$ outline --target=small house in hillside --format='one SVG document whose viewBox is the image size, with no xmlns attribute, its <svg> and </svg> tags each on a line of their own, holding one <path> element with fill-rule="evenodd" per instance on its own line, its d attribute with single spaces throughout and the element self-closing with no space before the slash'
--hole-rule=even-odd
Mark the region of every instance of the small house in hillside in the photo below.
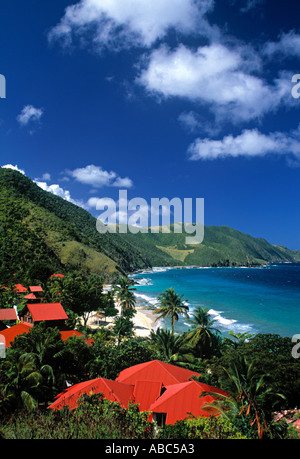
<svg viewBox="0 0 300 459">
<path fill-rule="evenodd" d="M 31 293 L 29 294 L 25 296 L 24 295 L 24 299 L 25 299 L 27 303 L 36 303 L 41 302 L 41 299 L 37 297 L 34 293 Z"/>
<path fill-rule="evenodd" d="M 78 404 L 80 397 L 85 394 L 102 394 L 108 400 L 120 403 L 122 407 L 127 408 L 129 403 L 134 401 L 133 390 L 132 386 L 103 378 L 99 378 L 82 382 L 70 387 L 56 397 L 56 399 L 48 409 L 59 410 L 66 406 L 70 409 L 74 409 Z"/>
<path fill-rule="evenodd" d="M 29 286 L 29 289 L 31 293 L 32 294 L 38 299 L 43 299 L 43 290 L 41 286 Z"/>
<path fill-rule="evenodd" d="M 24 334 L 24 333 L 28 333 L 32 330 L 34 325 L 28 323 L 22 322 L 15 325 L 0 332 L 0 335 L 4 338 L 5 342 L 5 347 L 7 348 L 11 347 L 11 345 L 17 337 Z M 81 333 L 76 330 L 60 330 L 61 339 L 64 341 L 74 336 L 83 340 L 89 345 L 93 344 L 93 339 L 88 339 Z"/>
<path fill-rule="evenodd" d="M 17 337 L 25 333 L 29 333 L 32 328 L 33 325 L 29 324 L 19 323 L 17 324 L 0 332 L 5 341 L 5 348 L 9 348 L 14 341 L 16 337 Z"/>
<path fill-rule="evenodd" d="M 28 290 L 21 284 L 16 284 L 15 287 L 15 291 L 18 293 L 27 293 Z"/>
<path fill-rule="evenodd" d="M 55 273 L 51 275 L 50 278 L 50 279 L 55 278 L 63 278 L 66 277 L 62 274 L 58 273 L 57 274 Z"/>
<path fill-rule="evenodd" d="M 173 424 L 192 415 L 197 417 L 204 416 L 217 416 L 218 412 L 214 410 L 209 410 L 205 405 L 217 399 L 221 396 L 230 396 L 225 391 L 196 381 L 190 378 L 200 376 L 199 373 L 159 361 L 155 360 L 133 366 L 122 371 L 115 381 L 99 378 L 74 385 L 57 396 L 48 409 L 59 410 L 66 406 L 70 409 L 77 408 L 80 397 L 84 394 L 102 394 L 107 400 L 119 402 L 125 409 L 130 401 L 139 405 L 139 410 L 150 412 L 150 420 L 156 421 L 158 425 Z"/>
<path fill-rule="evenodd" d="M 0 309 L 0 331 L 5 329 L 8 328 L 5 322 L 10 322 L 8 323 L 15 322 L 19 319 L 18 318 L 17 313 L 15 308 L 3 308 L 5 309 Z"/>
<path fill-rule="evenodd" d="M 158 360 L 154 360 L 148 362 L 132 366 L 120 372 L 116 380 L 128 384 L 135 384 L 139 381 L 153 381 L 160 382 L 163 387 L 188 381 L 193 377 L 199 377 L 200 373 L 186 369 L 170 364 Z"/>
<path fill-rule="evenodd" d="M 22 323 L 29 324 L 36 324 L 42 322 L 46 322 L 48 326 L 56 327 L 60 330 L 66 330 L 65 321 L 68 317 L 60 303 L 33 303 L 31 304 L 27 304 L 23 309 L 20 314 L 20 318 Z"/>
<path fill-rule="evenodd" d="M 150 405 L 149 409 L 153 414 L 153 420 L 157 422 L 158 425 L 170 424 L 174 424 L 178 421 L 184 420 L 187 416 L 204 417 L 212 416 L 217 414 L 216 410 L 211 408 L 209 409 L 204 406 L 211 403 L 219 397 L 217 396 L 229 396 L 224 391 L 193 380 L 186 382 L 167 386 L 163 394 L 155 401 Z"/>
</svg>

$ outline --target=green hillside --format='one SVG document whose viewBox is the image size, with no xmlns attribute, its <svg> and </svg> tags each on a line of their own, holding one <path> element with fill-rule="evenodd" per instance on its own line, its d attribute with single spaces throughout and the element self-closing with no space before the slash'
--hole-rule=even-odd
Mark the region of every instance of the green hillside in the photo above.
<svg viewBox="0 0 300 459">
<path fill-rule="evenodd" d="M 120 272 L 128 272 L 151 267 L 151 262 L 148 258 L 146 251 L 141 251 L 120 235 L 116 234 L 99 234 L 96 228 L 96 218 L 83 209 L 52 194 L 43 190 L 31 180 L 18 172 L 13 170 L 0 168 L 0 274 L 2 281 L 7 281 L 15 273 L 19 279 L 26 275 L 33 279 L 38 274 L 45 277 L 51 272 L 74 270 L 104 275 L 105 278 L 111 278 L 113 274 Z M 151 254 L 151 260 L 159 264 L 167 264 L 173 260 L 166 254 L 154 248 Z"/>
<path fill-rule="evenodd" d="M 146 242 L 149 246 L 154 245 L 162 251 L 169 255 L 175 260 L 177 265 L 189 266 L 193 265 L 198 266 L 246 266 L 263 264 L 269 262 L 296 262 L 300 261 L 300 252 L 290 250 L 284 247 L 272 245 L 262 238 L 255 238 L 250 235 L 245 234 L 226 226 L 205 226 L 203 243 L 196 245 L 185 245 L 185 239 L 188 234 L 182 233 L 174 233 L 172 224 L 170 233 L 151 233 L 151 228 L 147 234 L 139 233 L 135 235 L 126 235 L 128 240 L 134 242 L 136 247 L 143 247 Z"/>
<path fill-rule="evenodd" d="M 155 233 L 121 234 L 100 234 L 96 228 L 96 218 L 85 210 L 48 192 L 44 191 L 28 178 L 14 170 L 0 168 L 0 278 L 3 283 L 13 279 L 13 273 L 19 278 L 42 279 L 55 272 L 75 271 L 102 275 L 105 279 L 110 280 L 120 272 L 127 273 L 155 266 L 167 266 L 188 265 L 211 266 L 217 265 L 226 266 L 258 264 L 277 261 L 300 261 L 300 253 L 278 246 L 271 245 L 267 241 L 244 234 L 228 227 L 206 227 L 203 244 L 186 246 L 185 241 L 186 234 L 169 233 Z"/>
</svg>

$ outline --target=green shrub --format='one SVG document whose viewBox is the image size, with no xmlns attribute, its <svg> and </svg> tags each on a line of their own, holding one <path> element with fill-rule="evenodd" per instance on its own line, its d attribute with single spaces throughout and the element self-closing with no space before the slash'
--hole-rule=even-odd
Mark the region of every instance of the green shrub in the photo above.
<svg viewBox="0 0 300 459">
<path fill-rule="evenodd" d="M 98 395 L 83 396 L 81 403 L 77 408 L 71 411 L 67 407 L 59 411 L 25 413 L 20 411 L 2 424 L 1 429 L 2 438 L 7 439 L 144 439 L 153 438 L 153 424 L 148 421 L 149 413 L 145 412 L 139 412 L 138 405 L 129 405 L 128 409 L 123 408 L 119 403 L 109 401 Z"/>
<path fill-rule="evenodd" d="M 247 437 L 242 434 L 231 422 L 224 418 L 218 417 L 200 417 L 198 418 L 190 418 L 183 421 L 179 421 L 172 425 L 166 425 L 160 433 L 160 438 L 171 439 L 246 439 Z"/>
</svg>

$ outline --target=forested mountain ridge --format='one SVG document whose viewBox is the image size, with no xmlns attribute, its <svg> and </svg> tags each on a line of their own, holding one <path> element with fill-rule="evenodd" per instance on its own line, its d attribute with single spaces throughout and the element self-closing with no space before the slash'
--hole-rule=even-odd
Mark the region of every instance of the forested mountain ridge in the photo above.
<svg viewBox="0 0 300 459">
<path fill-rule="evenodd" d="M 119 234 L 100 234 L 96 228 L 96 218 L 82 208 L 57 196 L 43 190 L 29 178 L 16 171 L 9 169 L 0 168 L 0 276 L 4 280 L 16 273 L 20 279 L 27 272 L 30 278 L 35 277 L 35 273 L 41 274 L 44 269 L 46 277 L 49 272 L 74 270 L 99 274 L 109 277 L 115 273 L 132 271 L 151 267 L 151 263 L 147 256 Z M 158 264 L 168 264 L 168 260 L 172 262 L 171 257 L 156 249 Z M 155 255 L 155 249 L 152 255 L 152 260 Z"/>
<path fill-rule="evenodd" d="M 153 234 L 150 229 L 147 233 L 130 234 L 100 234 L 96 228 L 96 218 L 82 208 L 61 198 L 43 190 L 29 178 L 14 170 L 0 168 L 0 275 L 2 283 L 12 280 L 15 273 L 19 280 L 25 277 L 31 279 L 42 279 L 55 272 L 77 271 L 102 275 L 107 280 L 120 272 L 127 273 L 156 266 L 198 265 L 200 266 L 257 264 L 275 261 L 300 261 L 300 254 L 282 247 L 272 245 L 262 239 L 258 239 L 227 227 L 205 227 L 204 242 L 198 246 L 185 246 L 185 234 L 165 233 Z"/>
</svg>

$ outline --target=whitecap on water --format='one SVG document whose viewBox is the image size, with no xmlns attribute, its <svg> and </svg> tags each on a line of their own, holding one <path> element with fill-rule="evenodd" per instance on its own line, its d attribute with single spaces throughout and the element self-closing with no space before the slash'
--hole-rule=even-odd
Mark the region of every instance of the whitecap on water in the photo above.
<svg viewBox="0 0 300 459">
<path fill-rule="evenodd" d="M 217 311 L 213 309 L 209 309 L 208 313 L 213 316 L 214 319 L 220 324 L 220 328 L 221 328 L 225 331 L 232 331 L 236 333 L 249 332 L 254 332 L 253 327 L 252 325 L 248 324 L 243 324 L 239 323 L 236 319 L 230 319 L 226 318 L 221 315 L 225 312 L 221 311 Z"/>
</svg>

